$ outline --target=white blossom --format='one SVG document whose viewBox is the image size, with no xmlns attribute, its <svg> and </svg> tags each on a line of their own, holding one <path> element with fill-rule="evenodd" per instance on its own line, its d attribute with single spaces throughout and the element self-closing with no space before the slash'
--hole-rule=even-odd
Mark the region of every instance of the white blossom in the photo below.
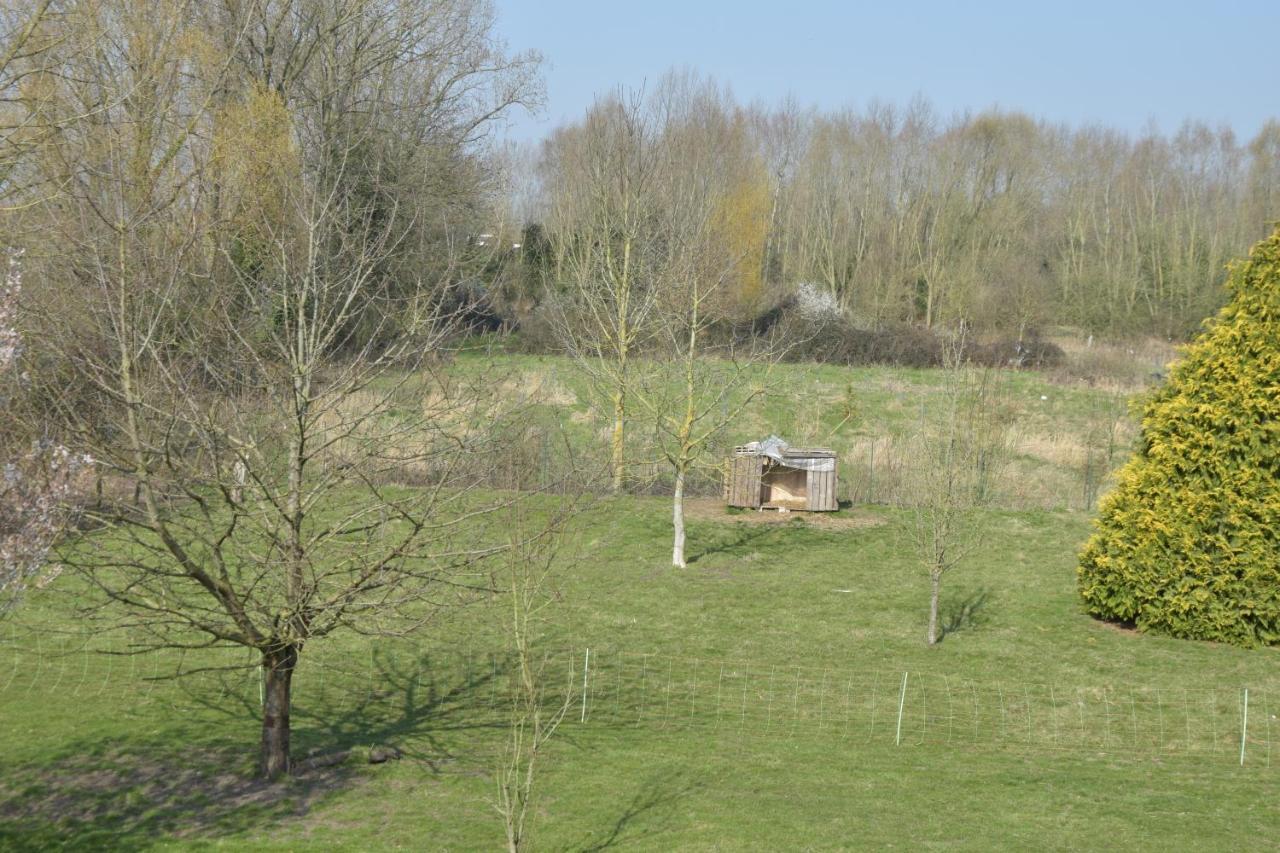
<svg viewBox="0 0 1280 853">
<path fill-rule="evenodd" d="M 21 251 L 10 251 L 8 259 L 8 265 L 4 281 L 0 288 L 0 372 L 6 372 L 15 366 L 21 354 L 21 336 L 17 326 L 17 305 L 21 290 L 22 278 L 20 261 Z"/>
<path fill-rule="evenodd" d="M 799 283 L 795 290 L 796 310 L 805 319 L 813 321 L 823 321 L 840 317 L 841 310 L 837 299 L 833 293 L 812 283 Z"/>
<path fill-rule="evenodd" d="M 39 440 L 18 458 L 4 462 L 0 479 L 0 613 L 11 606 L 29 585 L 43 586 L 57 576 L 57 568 L 45 566 L 48 554 L 57 537 L 69 521 L 79 480 L 93 462 L 89 456 L 75 453 L 55 441 Z M 0 396 L 5 386 L 20 378 L 13 375 L 22 350 L 22 339 L 18 328 L 17 303 L 21 288 L 20 252 L 10 252 L 7 271 L 0 293 Z"/>
</svg>

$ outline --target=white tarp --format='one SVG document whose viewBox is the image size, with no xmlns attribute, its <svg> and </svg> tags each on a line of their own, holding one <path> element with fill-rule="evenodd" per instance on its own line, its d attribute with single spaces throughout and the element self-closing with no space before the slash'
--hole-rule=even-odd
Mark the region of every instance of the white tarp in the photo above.
<svg viewBox="0 0 1280 853">
<path fill-rule="evenodd" d="M 809 457 L 787 456 L 786 452 L 789 448 L 789 444 L 776 435 L 771 435 L 764 440 L 747 444 L 745 448 L 753 453 L 766 456 L 783 466 L 800 470 L 825 472 L 834 471 L 836 461 L 834 457 Z"/>
</svg>

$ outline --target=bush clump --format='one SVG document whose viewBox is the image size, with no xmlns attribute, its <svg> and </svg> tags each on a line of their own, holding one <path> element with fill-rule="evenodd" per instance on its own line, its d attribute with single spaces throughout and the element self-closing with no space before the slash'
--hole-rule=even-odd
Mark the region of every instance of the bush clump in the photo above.
<svg viewBox="0 0 1280 853">
<path fill-rule="evenodd" d="M 852 366 L 886 365 L 919 368 L 937 367 L 943 365 L 947 339 L 936 331 L 901 322 L 869 329 L 859 326 L 842 313 L 834 297 L 812 285 L 803 285 L 752 318 L 721 318 L 708 326 L 704 340 L 710 348 L 770 347 L 781 344 L 788 362 L 811 362 Z M 1056 344 L 1043 340 L 1034 329 L 1020 337 L 970 344 L 963 355 L 968 362 L 984 366 L 1041 369 L 1061 365 L 1065 354 Z M 550 316 L 555 308 L 552 297 L 531 311 L 502 318 L 506 328 L 518 331 L 509 341 L 507 350 L 529 354 L 562 354 L 565 347 Z"/>
<path fill-rule="evenodd" d="M 772 332 L 787 343 L 787 361 L 814 362 L 854 366 L 881 365 L 923 368 L 943 366 L 948 339 L 934 330 L 903 323 L 863 329 L 842 316 L 829 314 L 817 319 L 794 304 L 794 300 L 785 300 L 753 321 L 753 331 L 758 335 Z M 984 366 L 1038 369 L 1056 366 L 1064 360 L 1064 353 L 1057 345 L 1043 339 L 1032 329 L 1020 338 L 1001 339 L 986 343 L 970 343 L 962 356 L 970 363 Z"/>
<path fill-rule="evenodd" d="M 1078 573 L 1079 589 L 1088 612 L 1102 618 L 1131 624 L 1143 631 L 1250 646 L 1280 644 L 1280 235 L 1280 231 L 1254 247 L 1247 262 L 1233 266 L 1229 279 L 1230 301 L 1172 367 L 1167 382 L 1145 405 L 1140 448 L 1119 474 L 1117 487 L 1102 500 L 1095 532 L 1082 551 Z"/>
</svg>

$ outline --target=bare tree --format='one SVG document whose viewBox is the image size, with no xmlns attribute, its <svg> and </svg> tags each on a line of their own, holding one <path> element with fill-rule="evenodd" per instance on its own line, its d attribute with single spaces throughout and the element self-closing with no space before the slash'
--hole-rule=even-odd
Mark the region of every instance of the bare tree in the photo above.
<svg viewBox="0 0 1280 853">
<path fill-rule="evenodd" d="M 930 580 L 929 615 L 926 642 L 932 646 L 940 640 L 939 605 L 943 578 L 965 560 L 981 542 L 984 531 L 983 508 L 990 503 L 1009 450 L 1006 407 L 1002 402 L 1001 378 L 996 370 L 975 368 L 965 362 L 963 337 L 957 337 L 947 348 L 945 381 L 938 399 L 931 407 L 922 402 L 920 420 L 910 442 L 912 464 L 907 472 L 907 492 L 910 508 L 909 533 L 917 555 Z"/>
<path fill-rule="evenodd" d="M 769 187 L 761 159 L 747 139 L 748 122 L 726 94 L 711 82 L 688 74 L 668 74 L 649 95 L 598 101 L 582 124 L 560 131 L 547 147 L 544 171 L 558 269 L 550 296 L 562 343 L 612 410 L 610 453 L 613 487 L 620 490 L 626 468 L 626 423 L 639 410 L 650 428 L 655 454 L 669 466 L 674 482 L 674 565 L 684 566 L 683 498 L 691 470 L 702 463 L 711 441 L 762 392 L 760 363 L 769 361 L 764 343 L 738 348 L 733 340 L 712 341 L 711 328 L 758 299 L 765 258 Z"/>
<path fill-rule="evenodd" d="M 506 744 L 496 773 L 497 791 L 495 806 L 503 820 L 509 852 L 516 853 L 530 848 L 539 778 L 544 751 L 569 710 L 573 697 L 572 668 L 560 668 L 542 645 L 548 610 L 560 599 L 554 582 L 557 571 L 562 568 L 560 559 L 571 502 L 550 510 L 551 518 L 533 522 L 524 506 L 516 507 L 508 519 L 508 549 L 504 557 L 505 604 L 510 610 L 505 625 L 513 666 Z"/>
<path fill-rule="evenodd" d="M 768 341 L 740 348 L 706 342 L 708 304 L 716 288 L 707 282 L 690 281 L 679 306 L 665 313 L 664 328 L 669 339 L 663 353 L 647 363 L 644 375 L 637 387 L 637 399 L 652 427 L 653 447 L 672 476 L 673 567 L 686 568 L 685 498 L 691 475 L 699 469 L 719 470 L 721 461 L 708 458 L 717 438 L 745 412 L 768 393 L 772 367 L 780 351 Z"/>
<path fill-rule="evenodd" d="M 75 303 L 48 297 L 35 321 L 43 349 L 63 381 L 43 385 L 62 432 L 97 459 L 108 483 L 91 548 L 67 548 L 61 557 L 99 592 L 88 614 L 135 625 L 158 651 L 233 645 L 255 650 L 265 683 L 259 770 L 270 779 L 289 772 L 291 684 L 306 647 L 336 632 L 407 632 L 487 592 L 482 562 L 506 547 L 492 528 L 520 495 L 482 496 L 495 448 L 519 429 L 514 409 L 448 371 L 450 257 L 437 258 L 438 278 L 389 288 L 394 262 L 425 214 L 419 207 L 367 190 L 394 158 L 376 143 L 386 128 L 365 110 L 317 156 L 307 142 L 307 112 L 294 110 L 276 88 L 239 84 L 234 61 L 259 9 L 228 9 L 226 51 L 206 51 L 209 24 L 180 3 L 95 4 L 78 21 L 100 50 L 74 58 L 59 95 L 68 116 L 48 162 L 63 169 L 67 191 L 47 212 L 65 251 L 45 265 L 78 285 Z M 351 4 L 342 42 L 318 49 L 308 72 L 320 78 L 359 63 L 359 45 L 382 44 L 377 5 Z M 390 96 L 376 108 L 396 112 Z"/>
<path fill-rule="evenodd" d="M 724 239 L 721 215 L 727 201 L 732 205 L 739 179 L 735 161 L 738 124 L 725 97 L 712 85 L 692 77 L 675 75 L 664 79 L 660 92 L 669 120 L 665 129 L 667 157 L 663 168 L 662 205 L 655 218 L 662 228 L 656 243 L 661 247 L 661 286 L 655 298 L 656 325 L 661 332 L 645 368 L 638 398 L 653 429 L 654 448 L 669 468 L 673 481 L 673 567 L 686 567 L 684 499 L 691 471 L 707 462 L 706 456 L 716 437 L 766 392 L 771 367 L 780 354 L 767 340 L 757 339 L 739 347 L 734 339 L 713 341 L 710 332 L 739 299 L 730 287 L 737 281 L 744 254 L 738 241 Z"/>
<path fill-rule="evenodd" d="M 655 221 L 662 155 L 662 118 L 660 107 L 636 94 L 597 101 L 581 125 L 559 131 L 548 143 L 543 168 L 550 209 L 550 235 L 558 265 L 552 300 L 553 317 L 561 342 L 607 406 L 611 422 L 609 445 L 611 486 L 616 493 L 622 489 L 626 473 L 626 428 L 630 412 L 635 357 L 654 332 L 651 320 L 659 278 L 660 249 Z"/>
</svg>

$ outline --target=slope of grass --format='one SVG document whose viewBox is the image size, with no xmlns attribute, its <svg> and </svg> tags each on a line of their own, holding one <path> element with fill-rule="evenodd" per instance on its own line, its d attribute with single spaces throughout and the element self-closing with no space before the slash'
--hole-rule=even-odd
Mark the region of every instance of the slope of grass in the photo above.
<svg viewBox="0 0 1280 853">
<path fill-rule="evenodd" d="M 881 367 L 849 368 L 831 365 L 781 364 L 773 367 L 766 385 L 771 392 L 736 418 L 709 449 L 707 462 L 717 462 L 736 445 L 777 433 L 796 446 L 827 446 L 839 452 L 841 463 L 840 497 L 858 502 L 895 502 L 902 468 L 912 463 L 900 441 L 918 426 L 923 411 L 930 409 L 947 379 L 942 370 Z M 999 392 L 1008 415 L 1015 454 L 1007 479 L 1005 503 L 1012 508 L 1090 509 L 1109 469 L 1123 460 L 1136 429 L 1127 411 L 1131 393 L 1111 386 L 1096 387 L 1081 383 L 1064 384 L 1036 371 L 1001 371 Z M 611 414 L 607 402 L 568 358 L 467 351 L 454 366 L 459 375 L 479 377 L 500 396 L 521 398 L 549 432 L 562 433 L 581 458 L 603 460 Z M 657 457 L 646 444 L 645 426 L 637 421 L 630 432 L 631 459 L 637 462 Z M 640 464 L 634 472 L 639 481 L 662 476 L 663 467 Z M 430 398 L 431 390 L 410 382 L 404 405 L 415 405 L 415 394 Z M 712 471 L 697 485 L 705 493 L 715 493 L 717 478 Z"/>
<path fill-rule="evenodd" d="M 1261 848 L 1276 838 L 1279 758 L 1271 764 L 1280 682 L 1277 654 L 1144 636 L 1095 622 L 1080 612 L 1074 589 L 1074 552 L 1088 529 L 1083 514 L 1039 511 L 993 513 L 986 545 L 946 585 L 943 605 L 956 616 L 951 634 L 935 649 L 922 645 L 927 588 L 902 542 L 900 513 L 883 507 L 845 510 L 858 524 L 842 528 L 702 513 L 691 522 L 689 570 L 667 567 L 668 506 L 658 497 L 598 501 L 579 520 L 547 629 L 551 649 L 596 649 L 605 665 L 593 682 L 589 721 L 580 724 L 577 705 L 548 753 L 537 817 L 539 849 L 819 849 L 893 846 L 953 849 L 1004 847 Z M 488 849 L 502 843 L 490 776 L 502 738 L 494 702 L 501 681 L 499 607 L 473 606 L 410 641 L 344 636 L 308 649 L 297 677 L 296 753 L 353 749 L 353 759 L 335 768 L 308 771 L 278 791 L 249 780 L 256 736 L 256 684 L 252 670 L 205 673 L 177 683 L 147 679 L 183 668 L 247 662 L 244 653 L 125 658 L 87 654 L 56 583 L 6 625 L 10 647 L 0 650 L 0 847 L 7 849 L 295 849 L 311 843 L 330 849 Z M 1089 717 L 1089 739 L 1058 743 L 1057 721 L 1039 717 L 1024 738 L 1015 694 L 1052 685 L 1060 691 L 1165 692 L 1165 696 L 1213 696 L 1214 712 L 1194 714 L 1198 750 L 1154 749 L 1126 741 L 1130 707 L 1119 703 L 1114 718 Z M 896 747 L 890 720 L 902 672 L 911 672 L 911 687 L 966 682 L 1001 693 L 1000 718 L 985 697 L 980 739 L 956 735 L 921 705 L 945 694 L 909 692 L 904 741 Z M 659 682 L 636 696 L 610 694 L 618 660 L 640 653 L 662 661 L 700 665 L 687 695 Z M 832 682 L 883 676 L 869 706 L 882 712 L 871 728 L 843 724 Z M 732 661 L 746 710 L 734 721 L 707 668 Z M 1249 762 L 1239 767 L 1237 694 L 1246 685 L 1253 695 Z M 359 760 L 362 749 L 386 742 L 403 748 L 405 758 L 374 767 Z M 795 671 L 795 699 L 790 681 L 764 686 L 763 674 Z M 1134 704 L 1134 725 L 1154 726 L 1156 717 Z M 1166 705 L 1160 723 L 1172 729 L 1183 720 Z M 125 638 L 92 637 L 91 644 L 121 648 Z"/>
</svg>

